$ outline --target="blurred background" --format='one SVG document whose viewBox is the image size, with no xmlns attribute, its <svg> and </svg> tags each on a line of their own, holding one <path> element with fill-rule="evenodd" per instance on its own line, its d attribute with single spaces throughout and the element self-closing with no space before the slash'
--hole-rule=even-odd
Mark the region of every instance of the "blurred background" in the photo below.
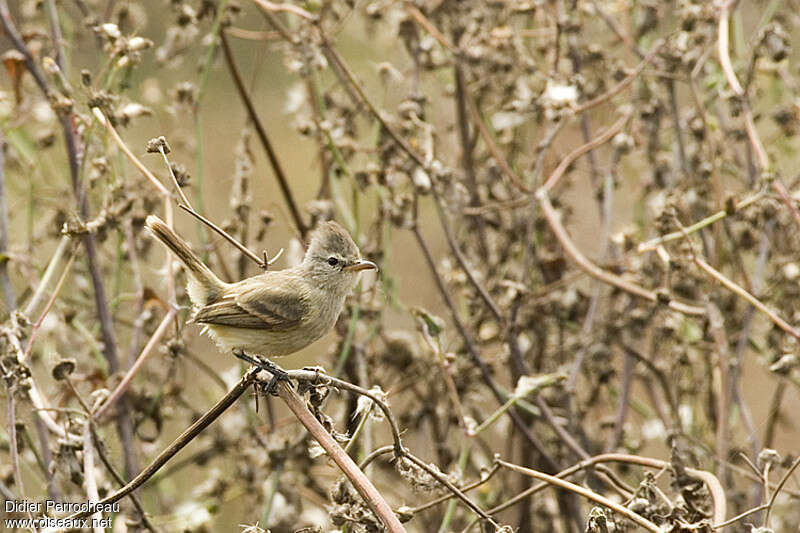
<svg viewBox="0 0 800 533">
<path fill-rule="evenodd" d="M 14 393 L 19 468 L 12 468 L 8 404 L 1 407 L 0 478 L 9 492 L 37 499 L 50 495 L 85 501 L 81 446 L 42 430 L 25 390 L 32 379 L 65 432 L 81 435 L 80 395 L 90 406 L 113 390 L 162 321 L 171 299 L 164 249 L 141 229 L 147 213 L 165 217 L 164 202 L 89 110 L 96 106 L 111 118 L 123 141 L 170 191 L 174 190 L 160 154 L 145 153 L 147 140 L 164 135 L 172 151 L 167 155 L 193 207 L 260 254 L 283 252 L 271 268 L 284 268 L 302 257 L 304 228 L 331 216 L 343 223 L 382 272 L 365 275 L 333 333 L 279 364 L 290 369 L 314 364 L 366 388 L 379 384 L 388 394 L 410 450 L 461 483 L 479 478 L 498 452 L 506 460 L 553 472 L 606 450 L 673 460 L 717 473 L 727 493 L 729 517 L 759 504 L 771 490 L 752 478 L 745 456 L 764 474 L 764 449 L 777 450 L 773 473 L 776 482 L 799 452 L 797 339 L 692 263 L 699 255 L 792 325 L 797 323 L 798 192 L 797 5 L 792 0 L 733 3 L 726 12 L 713 3 L 616 1 L 488 2 L 313 1 L 282 4 L 229 1 L 10 1 L 8 15 L 51 92 L 46 99 L 9 34 L 0 36 L 6 75 L 0 78 L 7 244 L 2 256 L 15 306 L 3 302 L 5 398 Z M 137 492 L 155 527 L 165 531 L 236 531 L 255 523 L 273 531 L 370 530 L 370 522 L 330 491 L 340 473 L 321 457 L 297 423 L 272 399 L 256 403 L 250 393 Z M 237 381 L 245 367 L 186 322 L 191 316 L 179 268 L 173 275 L 180 312 L 127 390 L 124 408 L 99 428 L 109 458 L 128 480 Z M 599 267 L 672 301 L 719 309 L 723 321 L 683 314 L 600 283 L 575 263 L 530 191 L 538 189 L 572 151 L 613 128 L 623 116 L 615 133 L 569 166 L 550 197 L 575 247 Z M 499 522 L 524 531 L 585 531 L 591 504 L 548 491 L 495 515 Z M 176 207 L 173 225 L 223 278 L 234 280 L 259 273 L 259 267 Z M 350 395 L 332 391 L 324 409 L 343 436 L 358 432 L 351 453 L 357 461 L 392 440 L 384 422 L 364 418 Z M 394 507 L 423 505 L 442 490 L 386 460 L 366 470 Z M 220 41 L 220 27 L 306 227 L 298 226 L 238 91 Z M 445 504 L 415 512 L 408 531 L 463 531 L 475 517 L 465 507 Z M 85 242 L 87 231 L 94 241 L 120 368 L 112 371 Z M 472 493 L 485 510 L 503 503 L 530 484 L 505 471 Z M 547 453 L 540 453 L 505 413 L 476 437 L 470 433 L 503 405 L 490 390 L 494 382 Z M 798 520 L 796 472 L 772 517 L 774 531 L 792 531 Z M 721 13 L 727 12 L 733 70 L 746 89 L 736 95 L 718 54 Z M 721 218 L 643 253 L 639 244 L 684 229 L 722 210 Z M 63 116 L 77 139 L 78 187 L 74 186 L 64 141 Z M 32 316 L 13 315 L 31 304 L 54 256 L 54 278 Z M 520 376 L 562 376 L 538 390 L 514 396 Z M 147 527 L 127 501 L 114 531 Z M 70 386 L 53 376 L 55 365 L 74 360 Z M 761 163 L 746 121 L 749 113 L 770 165 Z M 578 115 L 573 110 L 623 83 L 624 88 Z M 97 472 L 101 496 L 119 486 L 107 472 Z M 665 475 L 658 483 L 678 507 L 686 505 Z M 645 494 L 647 517 L 661 517 L 658 498 Z M 377 111 L 408 146 L 401 148 L 375 117 Z M 621 474 L 635 490 L 644 474 L 623 468 Z M 580 481 L 602 493 L 607 487 L 588 475 Z M 703 517 L 684 508 L 681 520 L 695 524 Z M 63 36 L 58 47 L 52 37 L 54 20 Z M 21 366 L 12 339 L 27 353 Z M 58 252 L 63 233 L 75 243 Z M 85 193 L 89 215 L 78 208 Z"/>
</svg>

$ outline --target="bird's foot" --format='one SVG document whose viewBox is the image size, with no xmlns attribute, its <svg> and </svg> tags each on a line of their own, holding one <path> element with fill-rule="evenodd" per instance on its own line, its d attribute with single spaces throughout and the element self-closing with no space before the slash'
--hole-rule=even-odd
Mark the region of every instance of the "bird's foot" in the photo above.
<svg viewBox="0 0 800 533">
<path fill-rule="evenodd" d="M 277 385 L 279 381 L 285 381 L 291 385 L 291 380 L 288 373 L 270 360 L 251 357 L 242 350 L 238 349 L 232 352 L 236 357 L 245 361 L 257 367 L 270 373 L 272 377 L 266 385 L 262 385 L 261 390 L 263 393 L 277 396 Z"/>
</svg>

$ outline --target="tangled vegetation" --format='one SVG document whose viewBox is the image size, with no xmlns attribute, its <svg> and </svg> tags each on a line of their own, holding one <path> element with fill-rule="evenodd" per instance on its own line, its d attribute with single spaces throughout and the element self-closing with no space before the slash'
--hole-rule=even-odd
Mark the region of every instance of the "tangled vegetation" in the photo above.
<svg viewBox="0 0 800 533">
<path fill-rule="evenodd" d="M 113 531 L 427 532 L 798 531 L 800 487 L 797 411 L 800 406 L 800 179 L 795 167 L 800 129 L 800 89 L 793 45 L 800 34 L 797 0 L 406 0 L 74 0 L 0 0 L 4 76 L 0 81 L 0 363 L 3 380 L 0 489 L 6 501 L 108 502 Z M 338 219 L 381 271 L 363 278 L 331 334 L 282 366 L 292 369 L 310 361 L 321 367 L 290 371 L 296 385 L 264 398 L 262 375 L 217 348 L 191 324 L 183 272 L 143 228 L 148 214 L 156 214 L 177 228 L 223 279 L 236 280 L 298 261 L 308 232 L 321 220 Z M 4 518 L 40 518 L 48 512 L 19 505 Z M 89 516 L 91 509 L 51 510 L 51 517 Z"/>
</svg>

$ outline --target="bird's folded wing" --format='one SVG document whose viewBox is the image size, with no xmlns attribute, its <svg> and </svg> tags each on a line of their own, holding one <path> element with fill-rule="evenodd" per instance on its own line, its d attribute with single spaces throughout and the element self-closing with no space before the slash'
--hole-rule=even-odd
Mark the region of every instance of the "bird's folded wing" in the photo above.
<svg viewBox="0 0 800 533">
<path fill-rule="evenodd" d="M 225 297 L 219 301 L 199 309 L 192 320 L 199 323 L 252 329 L 283 330 L 299 325 L 303 317 L 307 314 L 308 304 L 302 296 L 285 291 L 266 288 L 262 286 L 252 288 L 242 292 L 235 297 Z"/>
</svg>

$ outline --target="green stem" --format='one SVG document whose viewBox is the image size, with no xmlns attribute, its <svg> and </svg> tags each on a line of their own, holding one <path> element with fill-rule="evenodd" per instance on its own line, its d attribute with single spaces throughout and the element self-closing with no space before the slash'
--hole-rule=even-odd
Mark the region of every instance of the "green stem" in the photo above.
<svg viewBox="0 0 800 533">
<path fill-rule="evenodd" d="M 348 327 L 348 331 L 336 364 L 333 375 L 335 376 L 339 376 L 343 370 L 350 353 L 351 348 L 355 333 L 356 326 L 359 318 L 360 311 L 360 307 L 358 303 L 353 303 L 353 313 Z M 359 284 L 354 292 L 358 295 L 360 287 L 360 281 Z"/>
<path fill-rule="evenodd" d="M 352 436 L 345 447 L 344 450 L 349 453 L 365 426 L 369 418 L 372 407 L 369 408 L 363 415 L 358 425 L 354 431 Z"/>
<path fill-rule="evenodd" d="M 653 250 L 663 243 L 679 239 L 685 237 L 718 221 L 723 219 L 731 214 L 726 210 L 721 210 L 687 227 L 640 244 L 638 248 L 639 252 Z M 764 196 L 764 191 L 762 190 L 735 205 L 734 213 L 756 202 Z"/>
<path fill-rule="evenodd" d="M 270 481 L 271 481 L 266 503 L 261 519 L 261 523 L 265 528 L 270 518 L 275 495 L 279 484 L 279 470 L 275 469 L 270 476 Z"/>
<path fill-rule="evenodd" d="M 459 502 L 456 498 L 452 498 L 449 502 L 441 524 L 439 529 L 439 533 L 444 533 L 448 531 L 451 522 L 457 508 Z M 462 478 L 465 476 L 466 466 L 471 450 L 472 443 L 469 441 L 463 441 L 462 448 L 459 457 L 458 463 L 459 473 Z"/>
</svg>

